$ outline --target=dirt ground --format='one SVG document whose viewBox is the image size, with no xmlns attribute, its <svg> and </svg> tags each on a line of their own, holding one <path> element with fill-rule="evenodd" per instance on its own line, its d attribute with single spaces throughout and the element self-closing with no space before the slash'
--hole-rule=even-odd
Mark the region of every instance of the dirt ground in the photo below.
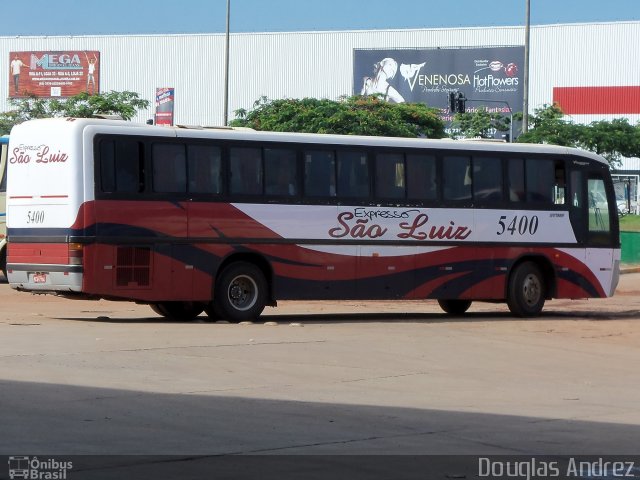
<svg viewBox="0 0 640 480">
<path fill-rule="evenodd" d="M 169 322 L 153 313 L 149 307 L 128 302 L 78 301 L 17 292 L 0 283 L 0 357 L 0 453 L 129 454 L 410 454 L 637 454 L 640 437 L 640 273 L 624 274 L 614 298 L 549 302 L 539 319 L 513 319 L 504 305 L 474 304 L 466 316 L 454 318 L 443 315 L 436 302 L 283 302 L 254 324 L 208 323 L 204 316 L 190 323 Z"/>
</svg>

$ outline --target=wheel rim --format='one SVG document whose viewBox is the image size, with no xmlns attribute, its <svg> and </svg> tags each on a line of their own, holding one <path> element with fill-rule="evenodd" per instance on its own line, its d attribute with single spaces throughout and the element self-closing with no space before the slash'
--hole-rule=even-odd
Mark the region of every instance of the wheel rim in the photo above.
<svg viewBox="0 0 640 480">
<path fill-rule="evenodd" d="M 228 293 L 228 298 L 229 302 L 236 310 L 243 311 L 249 310 L 251 308 L 255 305 L 258 297 L 258 287 L 255 281 L 250 276 L 244 275 L 239 275 L 233 279 L 229 286 Z"/>
<path fill-rule="evenodd" d="M 528 274 L 524 280 L 523 285 L 523 298 L 526 304 L 531 307 L 535 305 L 539 302 L 541 294 L 542 286 L 540 280 L 537 276 L 533 274 Z"/>
</svg>

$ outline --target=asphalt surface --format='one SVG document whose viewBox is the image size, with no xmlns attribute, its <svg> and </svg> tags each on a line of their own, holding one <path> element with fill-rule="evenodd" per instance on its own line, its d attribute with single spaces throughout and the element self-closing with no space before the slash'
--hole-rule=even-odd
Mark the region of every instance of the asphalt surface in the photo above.
<svg viewBox="0 0 640 480">
<path fill-rule="evenodd" d="M 204 316 L 191 323 L 169 322 L 154 314 L 147 306 L 120 302 L 75 301 L 15 292 L 6 283 L 0 285 L 0 455 L 202 455 L 210 458 L 220 455 L 566 455 L 637 455 L 640 439 L 640 273 L 624 274 L 615 297 L 609 299 L 548 302 L 541 317 L 531 320 L 513 319 L 504 305 L 474 304 L 466 317 L 453 318 L 443 315 L 435 302 L 283 302 L 278 308 L 267 310 L 260 323 L 241 325 L 207 322 Z"/>
</svg>

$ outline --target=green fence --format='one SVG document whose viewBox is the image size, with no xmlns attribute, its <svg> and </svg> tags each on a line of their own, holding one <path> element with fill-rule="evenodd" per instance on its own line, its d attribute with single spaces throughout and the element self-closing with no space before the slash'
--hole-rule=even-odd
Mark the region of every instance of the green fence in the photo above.
<svg viewBox="0 0 640 480">
<path fill-rule="evenodd" d="M 640 264 L 640 232 L 620 232 L 621 248 L 621 263 L 632 264 Z"/>
</svg>

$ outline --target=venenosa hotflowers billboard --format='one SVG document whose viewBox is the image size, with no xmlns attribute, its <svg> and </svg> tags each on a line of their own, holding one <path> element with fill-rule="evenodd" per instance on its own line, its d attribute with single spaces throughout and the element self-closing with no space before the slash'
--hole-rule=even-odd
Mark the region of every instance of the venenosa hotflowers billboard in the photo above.
<svg viewBox="0 0 640 480">
<path fill-rule="evenodd" d="M 483 106 L 491 112 L 499 112 L 506 115 L 522 111 L 523 99 L 524 46 L 504 46 L 503 47 L 414 49 L 358 49 L 354 50 L 353 89 L 354 94 L 378 94 L 387 101 L 397 103 L 408 102 L 425 104 L 439 109 L 445 122 L 451 121 L 452 116 L 449 106 L 449 92 L 462 92 L 467 99 L 466 109 L 471 112 Z"/>
</svg>

